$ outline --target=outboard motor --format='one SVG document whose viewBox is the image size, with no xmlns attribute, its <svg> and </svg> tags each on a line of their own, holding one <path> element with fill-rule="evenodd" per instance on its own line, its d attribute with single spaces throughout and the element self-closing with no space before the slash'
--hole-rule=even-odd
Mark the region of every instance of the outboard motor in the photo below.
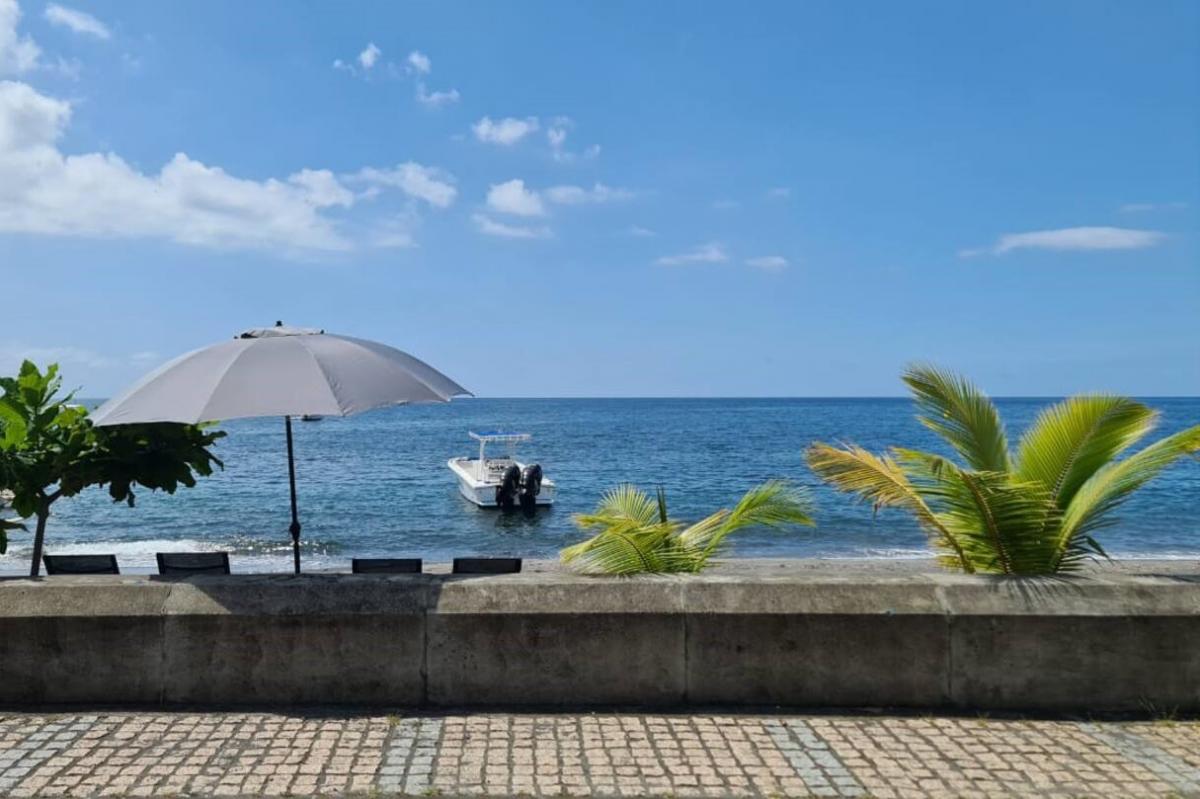
<svg viewBox="0 0 1200 799">
<path fill-rule="evenodd" d="M 519 499 L 522 509 L 530 511 L 536 507 L 536 498 L 540 493 L 543 476 L 543 471 L 539 464 L 531 464 L 526 466 L 521 476 Z"/>
<path fill-rule="evenodd" d="M 516 503 L 521 482 L 521 470 L 513 463 L 504 472 L 500 483 L 495 490 L 495 496 L 496 504 L 506 510 L 512 509 Z"/>
</svg>

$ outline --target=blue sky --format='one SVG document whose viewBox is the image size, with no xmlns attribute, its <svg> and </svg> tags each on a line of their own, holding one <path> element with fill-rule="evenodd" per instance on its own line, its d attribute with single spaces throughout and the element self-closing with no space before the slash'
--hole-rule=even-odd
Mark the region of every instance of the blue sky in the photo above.
<svg viewBox="0 0 1200 799">
<path fill-rule="evenodd" d="M 910 360 L 930 360 L 963 370 L 995 394 L 1054 395 L 1088 390 L 1200 395 L 1200 6 L 1193 2 L 919 3 L 278 3 L 45 2 L 0 0 L 0 264 L 4 301 L 0 368 L 26 355 L 61 361 L 68 381 L 92 395 L 111 393 L 164 359 L 276 319 L 389 342 L 429 361 L 481 396 L 899 395 L 898 371 Z"/>
</svg>

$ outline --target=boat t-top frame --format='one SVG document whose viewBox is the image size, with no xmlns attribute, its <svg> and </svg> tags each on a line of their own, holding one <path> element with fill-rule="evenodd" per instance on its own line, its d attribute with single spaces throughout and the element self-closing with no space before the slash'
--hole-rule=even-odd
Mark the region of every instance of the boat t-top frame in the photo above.
<svg viewBox="0 0 1200 799">
<path fill-rule="evenodd" d="M 528 433 L 517 433 L 497 431 L 489 431 L 477 433 L 472 431 L 468 433 L 469 437 L 480 442 L 478 461 L 476 467 L 477 479 L 484 479 L 486 472 L 486 458 L 485 454 L 487 443 L 504 443 L 508 445 L 509 459 L 513 459 L 513 454 L 517 443 L 526 442 L 532 440 L 532 435 Z"/>
</svg>

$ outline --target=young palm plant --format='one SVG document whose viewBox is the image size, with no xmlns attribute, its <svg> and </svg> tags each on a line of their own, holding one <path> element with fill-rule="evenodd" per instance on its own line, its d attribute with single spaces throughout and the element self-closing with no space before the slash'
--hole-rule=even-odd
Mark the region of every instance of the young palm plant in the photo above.
<svg viewBox="0 0 1200 799">
<path fill-rule="evenodd" d="M 1114 512 L 1135 491 L 1182 456 L 1200 451 L 1200 425 L 1175 433 L 1126 456 L 1117 458 L 1155 429 L 1158 413 L 1129 398 L 1101 395 L 1077 395 L 1045 409 L 1021 438 L 1015 452 L 1011 454 L 996 406 L 977 388 L 957 375 L 929 366 L 914 366 L 902 376 L 916 402 L 921 423 L 941 436 L 962 461 L 899 447 L 877 456 L 855 445 L 837 447 L 815 442 L 806 453 L 811 469 L 830 484 L 880 507 L 899 507 L 913 515 L 930 536 L 944 566 L 970 573 L 1051 574 L 1076 570 L 1087 558 L 1106 555 L 1093 534 L 1115 522 Z"/>
<path fill-rule="evenodd" d="M 769 481 L 749 490 L 732 509 L 721 509 L 691 526 L 668 517 L 665 493 L 660 488 L 655 499 L 633 485 L 622 485 L 606 493 L 593 513 L 576 515 L 574 520 L 582 529 L 596 532 L 592 538 L 562 550 L 561 559 L 577 572 L 588 574 L 628 575 L 638 573 L 694 573 L 703 570 L 732 533 L 750 526 L 784 527 L 790 525 L 813 525 L 808 499 L 800 490 L 783 481 Z"/>
</svg>

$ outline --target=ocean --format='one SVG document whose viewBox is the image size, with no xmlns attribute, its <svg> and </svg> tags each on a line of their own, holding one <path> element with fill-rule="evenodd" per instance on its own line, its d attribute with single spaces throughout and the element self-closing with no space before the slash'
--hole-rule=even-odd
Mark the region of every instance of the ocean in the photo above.
<svg viewBox="0 0 1200 799">
<path fill-rule="evenodd" d="M 447 404 L 389 408 L 353 417 L 294 423 L 304 562 L 308 568 L 346 568 L 354 556 L 416 556 L 432 561 L 467 555 L 506 555 L 552 559 L 562 547 L 583 538 L 571 515 L 593 508 L 604 490 L 623 482 L 665 488 L 672 516 L 694 520 L 733 502 L 750 486 L 770 478 L 788 478 L 812 492 L 818 526 L 790 531 L 749 530 L 731 539 L 730 555 L 743 557 L 912 558 L 929 555 L 924 534 L 901 512 L 884 510 L 879 513 L 821 485 L 806 468 L 802 452 L 811 441 L 854 442 L 876 451 L 891 445 L 938 449 L 938 440 L 917 422 L 909 399 L 805 399 L 464 399 Z M 134 509 L 112 503 L 102 488 L 56 503 L 45 541 L 47 553 L 113 552 L 127 571 L 151 570 L 157 550 L 228 550 L 235 571 L 285 571 L 291 568 L 286 454 L 282 419 L 228 421 L 217 451 L 226 469 L 173 496 L 140 491 Z M 1200 462 L 1186 458 L 1124 505 L 1118 525 L 1101 533 L 1100 542 L 1116 557 L 1200 558 Z M 517 451 L 523 461 L 540 463 L 559 489 L 557 506 L 531 516 L 478 509 L 459 496 L 446 459 L 477 452 L 468 430 L 505 429 L 532 433 L 534 439 Z M 1146 399 L 1163 414 L 1158 436 L 1200 422 L 1200 398 Z M 1013 441 L 1051 399 L 997 399 Z M 0 563 L 0 573 L 27 571 L 31 534 L 16 533 Z"/>
</svg>

